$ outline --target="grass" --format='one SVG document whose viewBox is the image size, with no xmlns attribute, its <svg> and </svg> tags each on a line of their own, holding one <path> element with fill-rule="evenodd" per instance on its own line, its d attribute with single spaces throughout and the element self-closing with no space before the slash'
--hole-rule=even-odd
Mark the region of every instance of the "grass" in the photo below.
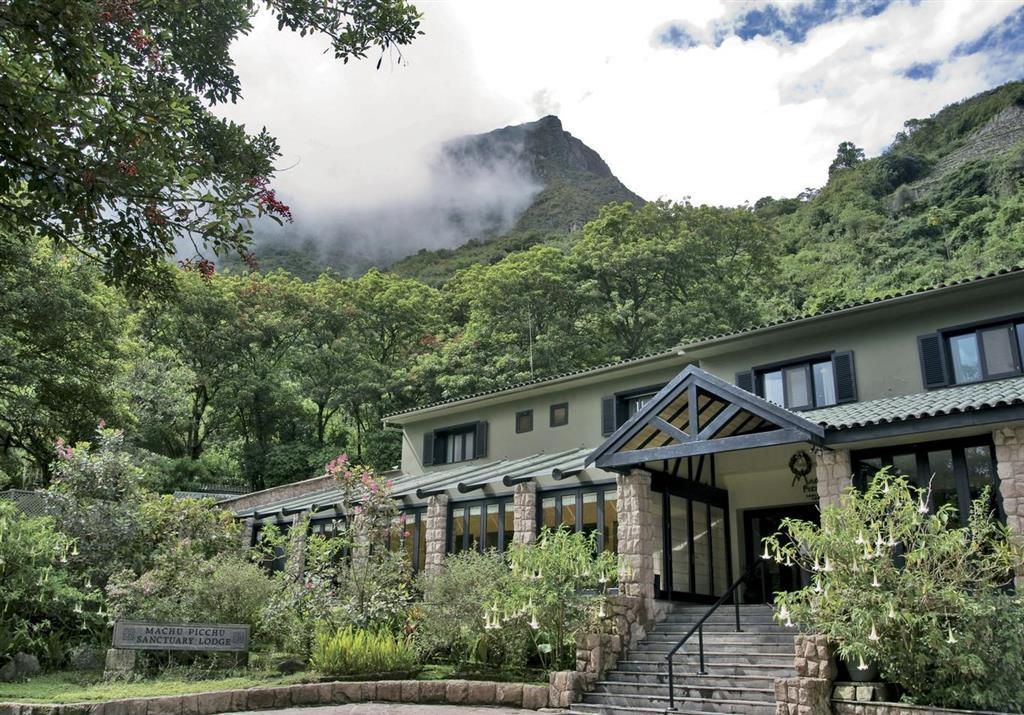
<svg viewBox="0 0 1024 715">
<path fill-rule="evenodd" d="M 189 694 L 258 687 L 296 684 L 310 679 L 310 673 L 282 676 L 275 673 L 253 673 L 228 677 L 205 679 L 190 679 L 180 676 L 165 676 L 133 682 L 120 682 L 104 683 L 99 673 L 57 672 L 46 674 L 20 683 L 0 683 L 0 702 L 11 701 L 29 703 L 69 703 L 101 701 L 156 696 Z"/>
</svg>

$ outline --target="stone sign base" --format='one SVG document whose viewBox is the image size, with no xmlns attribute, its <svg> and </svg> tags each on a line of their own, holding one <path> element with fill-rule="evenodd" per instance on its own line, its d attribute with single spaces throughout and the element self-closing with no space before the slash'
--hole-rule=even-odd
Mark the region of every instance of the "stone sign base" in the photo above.
<svg viewBox="0 0 1024 715">
<path fill-rule="evenodd" d="M 111 648 L 107 650 L 104 671 L 104 681 L 129 680 L 135 679 L 138 654 L 136 650 Z"/>
</svg>

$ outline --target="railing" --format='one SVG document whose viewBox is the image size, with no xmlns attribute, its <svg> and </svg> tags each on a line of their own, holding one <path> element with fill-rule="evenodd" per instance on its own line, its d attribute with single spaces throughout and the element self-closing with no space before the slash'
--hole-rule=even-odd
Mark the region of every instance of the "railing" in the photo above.
<svg viewBox="0 0 1024 715">
<path fill-rule="evenodd" d="M 709 609 L 669 652 L 666 657 L 668 669 L 669 703 L 668 711 L 675 711 L 673 657 L 679 650 L 696 632 L 698 636 L 699 666 L 698 675 L 706 675 L 703 641 L 703 625 L 712 614 L 731 597 L 735 608 L 736 632 L 742 632 L 740 617 L 739 599 L 735 596 L 738 587 L 752 577 L 760 568 L 762 571 L 767 561 L 758 557 L 754 562 Z M 766 576 L 762 573 L 761 583 L 762 597 L 765 602 L 767 598 L 766 587 Z"/>
</svg>

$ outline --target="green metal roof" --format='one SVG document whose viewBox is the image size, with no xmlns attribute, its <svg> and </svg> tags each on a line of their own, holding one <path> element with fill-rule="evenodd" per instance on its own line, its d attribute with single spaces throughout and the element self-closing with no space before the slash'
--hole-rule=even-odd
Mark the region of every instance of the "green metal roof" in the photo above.
<svg viewBox="0 0 1024 715">
<path fill-rule="evenodd" d="M 1024 405 L 1024 376 L 944 388 L 921 393 L 883 398 L 802 412 L 801 416 L 832 430 L 841 430 L 946 415 L 965 413 L 1006 406 Z"/>
</svg>

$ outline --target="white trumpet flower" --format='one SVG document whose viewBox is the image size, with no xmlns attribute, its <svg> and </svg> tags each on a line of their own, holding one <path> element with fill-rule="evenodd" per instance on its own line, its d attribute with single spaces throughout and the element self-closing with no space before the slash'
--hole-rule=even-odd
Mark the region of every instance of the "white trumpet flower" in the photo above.
<svg viewBox="0 0 1024 715">
<path fill-rule="evenodd" d="M 858 536 L 855 540 L 854 543 L 857 545 L 864 545 L 866 542 L 865 538 L 864 540 L 863 532 L 859 532 Z"/>
<path fill-rule="evenodd" d="M 946 640 L 947 643 L 951 644 L 955 644 L 959 641 L 954 637 L 953 631 L 951 627 L 949 627 L 948 632 L 948 637 Z"/>
<path fill-rule="evenodd" d="M 539 630 L 540 626 L 535 613 L 534 613 L 531 621 L 530 626 L 533 630 Z"/>
<path fill-rule="evenodd" d="M 871 585 L 876 588 L 880 588 L 881 584 L 878 579 L 877 574 L 877 572 L 873 572 L 873 580 Z"/>
<path fill-rule="evenodd" d="M 764 551 L 762 555 L 761 554 L 761 558 L 767 560 L 771 558 L 769 551 L 767 542 L 765 542 Z"/>
<path fill-rule="evenodd" d="M 862 655 L 860 658 L 859 663 L 857 667 L 858 670 L 865 671 L 869 669 L 869 667 L 864 660 Z"/>
<path fill-rule="evenodd" d="M 921 514 L 927 514 L 929 510 L 926 500 L 922 497 L 919 502 L 917 511 Z"/>
<path fill-rule="evenodd" d="M 878 641 L 879 637 L 876 630 L 875 624 L 872 622 L 871 630 L 867 638 L 872 641 Z"/>
</svg>

